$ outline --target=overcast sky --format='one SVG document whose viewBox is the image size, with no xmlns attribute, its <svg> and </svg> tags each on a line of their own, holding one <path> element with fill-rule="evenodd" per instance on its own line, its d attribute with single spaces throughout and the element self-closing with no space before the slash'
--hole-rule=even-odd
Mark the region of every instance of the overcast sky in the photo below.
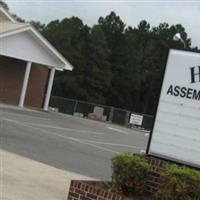
<svg viewBox="0 0 200 200">
<path fill-rule="evenodd" d="M 85 1 L 81 0 L 77 1 L 69 0 L 64 0 L 6 0 L 11 12 L 16 14 L 21 17 L 27 20 L 35 20 L 40 21 L 44 23 L 48 23 L 52 20 L 58 19 L 62 19 L 65 17 L 77 16 L 82 19 L 85 24 L 92 25 L 97 23 L 99 17 L 108 15 L 111 11 L 115 11 L 121 18 L 125 24 L 132 26 L 137 26 L 140 21 L 144 19 L 148 21 L 152 26 L 156 26 L 162 22 L 166 22 L 170 24 L 182 24 L 186 29 L 186 31 L 192 39 L 192 45 L 200 47 L 200 0 L 196 1 L 167 1 L 163 0 L 157 1 L 146 1 L 120 0 L 112 0 L 108 1 L 104 0 L 91 0 Z"/>
</svg>

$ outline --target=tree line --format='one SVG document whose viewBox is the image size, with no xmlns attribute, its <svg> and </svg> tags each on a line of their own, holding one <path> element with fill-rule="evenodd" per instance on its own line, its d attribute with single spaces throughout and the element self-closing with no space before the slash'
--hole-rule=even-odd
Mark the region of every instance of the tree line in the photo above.
<svg viewBox="0 0 200 200">
<path fill-rule="evenodd" d="M 168 53 L 170 48 L 179 49 L 185 48 L 181 42 L 173 40 L 173 36 L 177 33 L 181 33 L 183 39 L 186 45 L 186 50 L 199 52 L 198 47 L 191 47 L 191 40 L 182 24 L 170 25 L 166 23 L 160 23 L 157 27 L 152 27 L 146 20 L 142 20 L 137 27 L 127 26 L 114 11 L 104 17 L 100 17 L 97 23 L 91 27 L 84 23 L 80 18 L 76 17 L 65 18 L 61 20 L 55 20 L 45 25 L 39 22 L 31 21 L 32 25 L 36 27 L 50 42 L 54 46 L 58 49 L 61 53 L 74 67 L 73 71 L 56 72 L 55 80 L 53 90 L 53 95 L 83 100 L 96 103 L 109 105 L 143 113 L 154 114 L 159 96 L 163 73 L 167 59 Z"/>
</svg>

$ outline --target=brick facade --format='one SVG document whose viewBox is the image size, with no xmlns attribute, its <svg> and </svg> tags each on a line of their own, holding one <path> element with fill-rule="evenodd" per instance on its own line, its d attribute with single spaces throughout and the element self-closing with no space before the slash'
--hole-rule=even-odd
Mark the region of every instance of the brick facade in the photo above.
<svg viewBox="0 0 200 200">
<path fill-rule="evenodd" d="M 49 69 L 45 66 L 44 66 L 33 64 L 31 69 L 29 81 L 26 95 L 25 102 L 25 106 L 35 107 L 40 108 L 42 108 L 45 95 L 46 91 L 46 87 L 48 79 L 49 71 Z"/>
<path fill-rule="evenodd" d="M 0 56 L 0 102 L 16 105 L 18 105 L 22 87 L 24 76 L 26 66 L 26 62 L 24 61 L 19 60 L 3 56 Z M 25 101 L 25 106 L 29 106 L 34 107 L 41 108 L 43 103 L 46 88 L 46 84 L 48 77 L 49 70 L 46 66 L 42 66 L 34 64 L 33 63 L 31 70 L 28 86 Z"/>
</svg>

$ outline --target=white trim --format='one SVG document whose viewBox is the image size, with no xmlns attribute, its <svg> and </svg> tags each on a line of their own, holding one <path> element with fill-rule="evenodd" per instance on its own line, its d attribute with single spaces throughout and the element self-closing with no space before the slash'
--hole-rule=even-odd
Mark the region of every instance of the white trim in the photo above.
<svg viewBox="0 0 200 200">
<path fill-rule="evenodd" d="M 16 30 L 12 30 L 5 32 L 4 32 L 0 34 L 0 38 L 1 38 L 12 35 L 20 33 L 26 31 L 30 30 L 30 27 L 28 26 L 24 26 L 24 27 L 14 29 Z"/>
<path fill-rule="evenodd" d="M 29 26 L 23 27 L 16 30 L 7 32 L 0 34 L 0 38 L 7 37 L 5 36 L 10 36 L 16 34 L 18 34 L 25 31 L 31 31 L 44 45 L 44 46 L 52 52 L 65 66 L 63 67 L 60 66 L 60 68 L 64 68 L 64 69 L 72 71 L 73 70 L 73 66 L 56 50 L 40 33 L 34 28 L 30 25 Z"/>
<path fill-rule="evenodd" d="M 58 71 L 64 71 L 64 69 L 58 68 L 54 68 Z"/>
<path fill-rule="evenodd" d="M 22 107 L 24 106 L 24 103 L 26 95 L 27 88 L 29 79 L 30 71 L 31 71 L 31 67 L 32 63 L 31 62 L 27 62 L 26 68 L 25 71 L 23 83 L 21 93 L 19 102 L 19 106 Z"/>
<path fill-rule="evenodd" d="M 11 16 L 8 11 L 7 11 L 2 7 L 0 5 L 0 10 L 11 22 L 16 23 L 16 19 L 15 21 L 14 17 Z"/>
<path fill-rule="evenodd" d="M 48 49 L 52 51 L 51 52 L 55 54 L 66 66 L 65 65 L 65 69 L 69 70 L 73 70 L 73 66 L 57 51 L 48 41 L 48 40 L 45 39 L 34 27 L 30 26 L 31 29 L 30 29 L 38 38 L 39 39 L 43 42 Z M 68 66 L 70 67 L 67 67 Z"/>
<path fill-rule="evenodd" d="M 26 32 L 28 31 L 17 34 L 0 39 L 0 40 L 2 44 L 2 48 L 0 49 L 0 53 L 1 55 L 25 61 L 30 61 L 34 63 L 48 67 L 64 69 L 65 65 L 57 58 L 55 54 L 53 54 L 50 50 L 45 47 L 41 41 L 37 39 L 35 35 L 30 31 Z"/>
<path fill-rule="evenodd" d="M 50 72 L 50 76 L 49 77 L 47 90 L 44 104 L 43 109 L 46 111 L 48 111 L 48 109 L 51 93 L 53 84 L 55 73 L 55 68 L 52 68 Z"/>
</svg>

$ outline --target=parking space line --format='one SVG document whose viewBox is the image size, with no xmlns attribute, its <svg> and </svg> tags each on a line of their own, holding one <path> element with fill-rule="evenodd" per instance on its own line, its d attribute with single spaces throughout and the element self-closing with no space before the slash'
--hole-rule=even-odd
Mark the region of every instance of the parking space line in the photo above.
<svg viewBox="0 0 200 200">
<path fill-rule="evenodd" d="M 35 123 L 24 122 L 22 123 L 28 124 L 34 126 L 45 128 L 51 128 L 56 129 L 65 130 L 81 133 L 86 133 L 100 135 L 104 135 L 104 133 L 92 131 L 83 130 L 73 129 L 65 127 L 54 126 L 48 125 L 37 124 Z"/>
<path fill-rule="evenodd" d="M 115 128 L 108 126 L 107 128 L 114 131 L 128 135 L 129 135 L 131 134 L 127 132 L 120 129 Z"/>
<path fill-rule="evenodd" d="M 140 149 L 145 147 L 142 146 L 131 145 L 117 144 L 115 143 L 101 142 L 89 140 L 85 140 L 83 139 L 81 140 L 86 141 L 90 143 L 99 144 L 106 145 L 115 146 L 124 147 L 135 148 Z"/>
<path fill-rule="evenodd" d="M 71 139 L 80 143 L 88 145 L 99 149 L 107 151 L 112 153 L 119 154 L 119 152 L 113 150 L 103 147 L 93 144 L 89 143 L 88 144 L 89 140 L 87 143 L 87 140 L 80 139 L 71 137 Z"/>
<path fill-rule="evenodd" d="M 34 129 L 39 130 L 39 131 L 44 132 L 57 137 L 61 137 L 66 139 L 78 142 L 82 144 L 83 144 L 94 147 L 95 148 L 105 151 L 117 154 L 119 154 L 119 152 L 115 151 L 112 150 L 107 148 L 101 147 L 97 145 L 92 144 L 85 142 L 81 141 L 80 139 L 67 136 L 59 134 L 54 132 L 48 131 L 47 130 L 36 127 L 29 125 L 26 124 L 16 120 L 6 119 L 2 119 L 9 122 L 14 122 L 12 123 L 18 124 L 22 126 L 23 126 Z"/>
<path fill-rule="evenodd" d="M 0 111 L 0 114 L 6 114 L 16 116 L 26 117 L 36 119 L 48 120 L 52 120 L 51 119 L 44 117 L 38 117 L 21 114 L 13 113 L 8 112 Z"/>
</svg>

